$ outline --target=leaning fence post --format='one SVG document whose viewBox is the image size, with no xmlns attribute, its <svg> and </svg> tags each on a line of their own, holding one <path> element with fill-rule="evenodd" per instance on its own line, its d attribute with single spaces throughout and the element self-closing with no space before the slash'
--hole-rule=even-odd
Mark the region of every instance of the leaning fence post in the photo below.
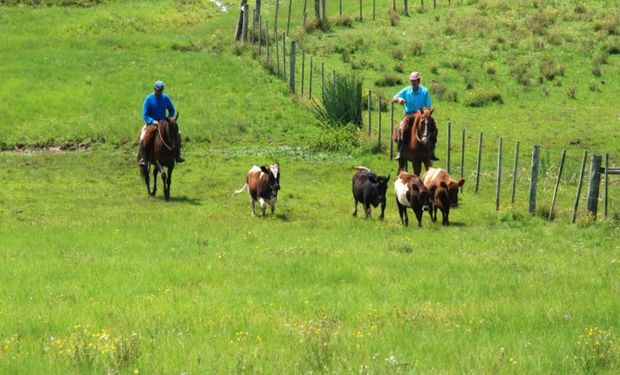
<svg viewBox="0 0 620 375">
<path fill-rule="evenodd" d="M 390 124 L 391 124 L 390 128 L 390 132 L 389 137 L 392 137 L 392 136 L 394 129 L 394 104 L 395 103 L 391 102 L 391 106 L 390 113 L 391 113 L 390 118 Z M 393 144 L 394 142 L 390 139 L 390 160 L 394 159 L 393 158 Z"/>
<path fill-rule="evenodd" d="M 514 150 L 515 157 L 513 170 L 512 191 L 511 203 L 514 204 L 515 200 L 516 190 L 516 184 L 518 167 L 519 147 L 519 141 L 516 141 L 515 146 L 515 152 Z"/>
<path fill-rule="evenodd" d="M 277 36 L 278 21 L 279 0 L 276 0 L 275 11 L 274 28 L 274 34 L 276 34 Z M 275 38 L 277 41 L 277 37 Z"/>
<path fill-rule="evenodd" d="M 295 76 L 296 54 L 296 41 L 292 40 L 291 42 L 290 53 L 290 64 L 289 85 L 290 91 L 295 94 Z"/>
<path fill-rule="evenodd" d="M 310 61 L 309 75 L 308 94 L 308 98 L 311 99 L 312 99 L 312 86 L 313 68 L 313 57 L 311 54 Z"/>
<path fill-rule="evenodd" d="M 480 132 L 477 159 L 477 167 L 476 180 L 475 191 L 477 194 L 479 187 L 480 174 L 481 162 L 481 156 L 482 148 L 483 134 L 484 133 Z"/>
<path fill-rule="evenodd" d="M 404 0 L 404 14 L 407 16 L 409 16 L 409 13 L 408 0 Z"/>
<path fill-rule="evenodd" d="M 581 192 L 583 183 L 583 177 L 585 169 L 586 161 L 588 152 L 586 151 L 585 150 L 584 154 L 581 167 L 579 180 L 576 194 L 576 198 L 574 206 L 573 214 L 572 219 L 572 223 L 575 223 L 578 207 Z"/>
<path fill-rule="evenodd" d="M 447 158 L 446 162 L 447 166 L 447 171 L 449 175 L 451 171 L 450 161 L 451 159 L 451 121 L 448 121 L 447 128 Z"/>
<path fill-rule="evenodd" d="M 291 14 L 292 4 L 292 0 L 289 0 L 288 14 L 287 23 L 287 35 L 290 35 L 290 28 Z"/>
<path fill-rule="evenodd" d="M 381 110 L 382 98 L 379 94 L 378 97 L 378 145 L 380 150 L 381 142 L 381 133 L 382 117 Z"/>
<path fill-rule="evenodd" d="M 501 181 L 501 177 L 502 157 L 502 139 L 503 138 L 499 137 L 498 146 L 498 154 L 497 175 L 496 196 L 496 210 L 499 210 L 500 204 Z"/>
<path fill-rule="evenodd" d="M 361 23 L 363 21 L 362 6 L 362 0 L 360 0 L 359 3 L 360 7 L 359 5 L 359 19 Z"/>
<path fill-rule="evenodd" d="M 303 21 L 302 26 L 306 27 L 305 26 L 307 17 L 307 0 L 304 0 L 303 11 Z"/>
<path fill-rule="evenodd" d="M 534 214 L 536 210 L 536 202 L 537 182 L 538 178 L 539 156 L 540 145 L 535 145 L 533 150 L 531 168 L 531 176 L 529 198 L 529 213 Z"/>
<path fill-rule="evenodd" d="M 258 55 L 261 56 L 262 42 L 262 19 L 261 17 L 261 22 L 259 22 L 259 27 L 258 44 Z M 269 56 L 269 51 L 267 46 L 267 59 Z M 267 38 L 269 34 L 267 31 Z"/>
<path fill-rule="evenodd" d="M 303 98 L 304 90 L 305 72 L 305 50 L 302 49 L 302 56 L 301 75 L 301 95 Z"/>
<path fill-rule="evenodd" d="M 282 64 L 283 70 L 283 78 L 286 82 L 287 77 L 286 68 L 287 63 L 286 62 L 286 35 L 288 34 L 283 34 L 282 49 L 283 47 L 283 66 Z"/>
<path fill-rule="evenodd" d="M 324 64 L 322 61 L 321 66 L 321 80 L 322 98 L 326 97 L 325 96 L 325 87 L 324 70 Z"/>
<path fill-rule="evenodd" d="M 370 138 L 371 134 L 371 96 L 371 92 L 369 89 L 368 94 L 368 135 Z"/>
<path fill-rule="evenodd" d="M 608 172 L 609 166 L 608 162 L 609 158 L 609 154 L 607 152 L 605 155 L 605 164 L 604 168 L 605 182 L 605 190 L 604 211 L 604 218 L 607 219 L 608 217 L 608 187 L 609 183 L 608 178 Z"/>
<path fill-rule="evenodd" d="M 557 193 L 558 191 L 565 160 L 566 152 L 565 148 L 564 150 L 563 148 L 561 159 L 558 175 L 556 182 L 556 183 L 553 194 L 551 206 L 548 219 L 550 222 L 553 218 L 553 213 L 556 200 Z"/>
<path fill-rule="evenodd" d="M 280 68 L 279 49 L 279 42 L 277 32 L 277 30 L 275 30 L 274 41 L 275 46 L 276 44 L 276 52 L 277 70 L 277 74 L 279 77 L 280 73 Z"/>
<path fill-rule="evenodd" d="M 342 0 L 339 0 L 339 16 L 342 16 Z"/>
<path fill-rule="evenodd" d="M 462 128 L 461 147 L 461 154 L 460 173 L 460 177 L 464 179 L 464 166 L 465 158 L 464 160 L 465 150 L 465 128 Z M 463 189 L 463 185 L 461 185 L 460 190 L 462 193 Z"/>
<path fill-rule="evenodd" d="M 247 3 L 243 5 L 243 21 L 242 38 L 244 42 L 248 42 L 248 30 L 249 16 L 248 14 L 249 10 L 249 6 Z"/>
<path fill-rule="evenodd" d="M 599 199 L 600 179 L 601 155 L 597 154 L 593 154 L 591 163 L 589 188 L 587 206 L 587 210 L 588 214 L 596 218 L 597 214 L 598 200 Z"/>
<path fill-rule="evenodd" d="M 373 0 L 373 21 L 376 20 L 376 0 Z"/>
</svg>

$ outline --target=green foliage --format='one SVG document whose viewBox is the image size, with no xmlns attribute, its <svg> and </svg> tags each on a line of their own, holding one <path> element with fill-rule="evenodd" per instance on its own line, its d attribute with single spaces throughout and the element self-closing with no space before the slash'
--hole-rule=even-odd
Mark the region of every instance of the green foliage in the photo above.
<svg viewBox="0 0 620 375">
<path fill-rule="evenodd" d="M 321 123 L 328 127 L 335 127 L 344 126 L 350 123 L 359 127 L 362 123 L 362 78 L 352 71 L 351 73 L 342 75 L 336 75 L 335 81 L 330 82 L 326 82 L 326 86 L 321 98 L 320 104 L 314 101 L 314 112 Z"/>
<path fill-rule="evenodd" d="M 620 358 L 620 348 L 617 343 L 617 338 L 612 329 L 606 330 L 596 326 L 586 328 L 583 333 L 578 337 L 578 350 L 576 356 L 577 364 L 585 371 L 595 373 L 613 366 Z"/>
<path fill-rule="evenodd" d="M 374 82 L 377 87 L 392 87 L 397 85 L 401 85 L 403 84 L 403 80 L 398 76 L 390 74 L 385 74 L 382 78 Z"/>
<path fill-rule="evenodd" d="M 310 145 L 310 149 L 314 151 L 337 152 L 343 152 L 347 153 L 352 151 L 355 147 L 359 146 L 357 135 L 357 127 L 349 123 L 347 126 L 335 127 L 324 127 L 316 138 L 311 141 Z"/>
<path fill-rule="evenodd" d="M 486 89 L 480 88 L 474 88 L 466 93 L 464 104 L 471 107 L 483 107 L 492 103 L 503 104 L 503 100 L 501 94 L 498 92 Z"/>
<path fill-rule="evenodd" d="M 540 74 L 542 78 L 551 81 L 557 76 L 563 76 L 565 67 L 556 63 L 555 59 L 551 58 L 552 57 L 548 57 L 543 59 L 540 63 Z"/>
</svg>

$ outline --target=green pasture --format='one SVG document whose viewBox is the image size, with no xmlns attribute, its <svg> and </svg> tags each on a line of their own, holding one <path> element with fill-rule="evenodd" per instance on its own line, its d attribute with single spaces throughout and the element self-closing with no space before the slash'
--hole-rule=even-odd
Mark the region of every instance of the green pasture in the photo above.
<svg viewBox="0 0 620 375">
<path fill-rule="evenodd" d="M 385 220 L 352 218 L 351 176 L 355 165 L 364 165 L 394 181 L 396 165 L 390 160 L 387 130 L 379 147 L 375 106 L 371 138 L 364 127 L 349 144 L 315 120 L 311 101 L 289 93 L 285 82 L 262 65 L 254 47 L 231 42 L 237 10 L 222 15 L 209 1 L 49 1 L 35 2 L 83 6 L 29 6 L 20 1 L 0 2 L 0 147 L 0 367 L 0 374 L 65 373 L 226 373 L 617 373 L 620 368 L 620 279 L 618 264 L 620 257 L 620 186 L 616 175 L 611 178 L 609 218 L 603 221 L 601 200 L 597 221 L 585 215 L 585 183 L 576 224 L 570 224 L 583 151 L 609 153 L 611 164 L 618 165 L 618 53 L 618 20 L 610 0 L 580 4 L 570 1 L 454 1 L 433 11 L 431 1 L 412 4 L 412 17 L 391 15 L 399 24 L 391 27 L 388 1 L 377 1 L 377 21 L 371 21 L 371 2 L 364 1 L 364 22 L 301 33 L 299 16 L 292 16 L 293 36 L 314 60 L 340 72 L 359 71 L 364 77 L 364 89 L 390 97 L 405 84 L 376 84 L 389 74 L 404 79 L 413 68 L 446 89 L 442 99 L 431 90 L 440 128 L 438 167 L 446 167 L 446 125 L 453 122 L 451 172 L 460 175 L 460 130 L 466 127 L 465 184 L 459 207 L 450 213 L 451 227 L 433 224 L 425 214 L 422 228 L 401 226 L 390 186 Z M 148 198 L 134 161 L 142 101 L 156 79 L 162 79 L 179 112 L 187 162 L 174 169 L 170 202 L 160 196 Z M 281 164 L 281 190 L 274 215 L 252 219 L 247 193 L 233 197 L 252 164 Z M 541 171 L 536 214 L 527 213 L 531 149 L 541 144 Z M 547 221 L 562 148 L 569 154 L 552 221 Z M 497 141 L 504 140 L 501 206 L 496 212 Z M 538 82 L 540 60 L 550 56 L 564 74 Z M 521 141 L 515 204 L 510 203 L 514 142 Z M 485 135 L 479 193 L 474 193 L 478 133 Z M 472 107 L 467 100 L 481 92 L 500 94 L 503 102 Z M 530 83 L 519 82 L 510 71 L 525 66 Z M 279 29 L 285 28 L 288 2 L 280 0 Z M 320 93 L 320 66 L 315 67 L 313 92 Z M 273 1 L 265 1 L 264 17 L 273 17 Z M 338 15 L 337 2 L 328 0 L 328 15 Z M 356 14 L 358 2 L 346 2 L 344 11 Z M 532 28 L 542 21 L 547 27 L 526 32 L 520 21 Z M 381 113 L 385 128 L 390 125 L 388 111 Z"/>
</svg>

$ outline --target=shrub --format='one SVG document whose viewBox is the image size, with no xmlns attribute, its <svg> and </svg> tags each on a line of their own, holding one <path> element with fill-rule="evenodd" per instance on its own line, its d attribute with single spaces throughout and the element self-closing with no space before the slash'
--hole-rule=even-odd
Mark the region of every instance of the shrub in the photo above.
<svg viewBox="0 0 620 375">
<path fill-rule="evenodd" d="M 554 80 L 555 76 L 563 76 L 565 69 L 563 65 L 558 65 L 553 58 L 548 57 L 542 60 L 539 68 L 541 77 L 550 81 Z"/>
<path fill-rule="evenodd" d="M 392 52 L 392 57 L 397 60 L 403 60 L 404 54 L 401 48 L 395 48 Z"/>
<path fill-rule="evenodd" d="M 341 26 L 349 28 L 351 28 L 353 24 L 353 18 L 347 15 L 342 15 L 331 19 L 334 21 L 332 21 L 335 26 Z"/>
<path fill-rule="evenodd" d="M 593 80 L 590 80 L 589 83 L 589 89 L 594 92 L 598 91 L 598 86 L 597 81 Z"/>
<path fill-rule="evenodd" d="M 601 70 L 600 65 L 596 64 L 595 63 L 592 67 L 592 74 L 597 77 L 600 77 L 601 75 Z"/>
<path fill-rule="evenodd" d="M 594 30 L 603 34 L 610 35 L 618 35 L 620 30 L 619 25 L 620 20 L 617 16 L 613 15 L 598 21 L 594 25 Z"/>
<path fill-rule="evenodd" d="M 335 81 L 331 84 L 327 84 L 325 90 L 322 95 L 320 103 L 314 101 L 314 112 L 321 123 L 328 127 L 337 127 L 344 126 L 350 122 L 358 126 L 362 126 L 362 79 L 353 72 L 347 75 L 337 75 Z"/>
<path fill-rule="evenodd" d="M 390 25 L 394 27 L 398 26 L 400 22 L 400 14 L 392 9 L 391 7 L 388 14 L 389 16 Z"/>
<path fill-rule="evenodd" d="M 318 137 L 310 142 L 310 148 L 315 151 L 340 152 L 350 152 L 354 148 L 359 146 L 359 142 L 357 136 L 357 130 L 355 126 L 349 123 L 347 126 L 336 128 L 325 127 L 320 133 Z"/>
<path fill-rule="evenodd" d="M 419 56 L 423 55 L 423 42 L 417 39 L 412 42 L 412 49 L 411 49 L 413 57 L 414 56 Z"/>
<path fill-rule="evenodd" d="M 482 107 L 494 103 L 502 104 L 503 100 L 500 93 L 480 88 L 476 88 L 468 91 L 465 100 L 465 105 L 472 107 Z"/>
<path fill-rule="evenodd" d="M 398 64 L 394 66 L 394 71 L 400 73 L 404 73 L 404 69 L 402 65 Z"/>
<path fill-rule="evenodd" d="M 438 74 L 438 65 L 435 63 L 431 63 L 430 67 L 430 71 L 434 74 Z"/>
<path fill-rule="evenodd" d="M 488 75 L 494 76 L 495 75 L 497 71 L 497 67 L 495 63 L 493 62 L 488 61 L 483 64 L 484 72 Z"/>
<path fill-rule="evenodd" d="M 380 87 L 393 86 L 399 85 L 403 83 L 402 79 L 396 76 L 389 74 L 385 74 L 382 78 L 376 81 L 375 82 L 376 85 Z"/>
<path fill-rule="evenodd" d="M 607 64 L 609 56 L 609 53 L 606 51 L 602 51 L 593 57 L 593 63 L 597 65 Z"/>
<path fill-rule="evenodd" d="M 575 86 L 570 86 L 567 90 L 567 94 L 569 98 L 574 99 L 576 99 L 576 94 L 577 90 Z"/>
<path fill-rule="evenodd" d="M 531 65 L 529 62 L 523 62 L 519 63 L 516 63 L 510 66 L 510 74 L 516 79 L 518 83 L 525 87 L 529 87 L 531 83 L 530 81 L 533 75 L 529 70 Z"/>
<path fill-rule="evenodd" d="M 430 85 L 429 88 L 431 93 L 433 97 L 437 97 L 438 99 L 443 100 L 447 90 L 446 86 L 440 82 L 436 81 L 437 80 L 432 80 Z"/>
</svg>

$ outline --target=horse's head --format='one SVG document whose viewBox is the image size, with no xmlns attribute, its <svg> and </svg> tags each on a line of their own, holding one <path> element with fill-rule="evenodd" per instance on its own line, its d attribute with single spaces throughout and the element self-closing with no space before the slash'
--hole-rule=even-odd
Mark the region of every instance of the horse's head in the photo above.
<svg viewBox="0 0 620 375">
<path fill-rule="evenodd" d="M 435 122 L 432 116 L 433 108 L 429 109 L 425 109 L 424 111 L 421 110 L 417 112 L 415 118 L 416 136 L 419 142 L 425 145 L 428 144 L 430 137 L 430 130 L 435 126 Z"/>
<path fill-rule="evenodd" d="M 178 111 L 175 116 L 167 118 L 164 126 L 171 149 L 176 149 L 178 146 L 178 138 L 179 132 L 177 120 L 179 115 Z"/>
</svg>

